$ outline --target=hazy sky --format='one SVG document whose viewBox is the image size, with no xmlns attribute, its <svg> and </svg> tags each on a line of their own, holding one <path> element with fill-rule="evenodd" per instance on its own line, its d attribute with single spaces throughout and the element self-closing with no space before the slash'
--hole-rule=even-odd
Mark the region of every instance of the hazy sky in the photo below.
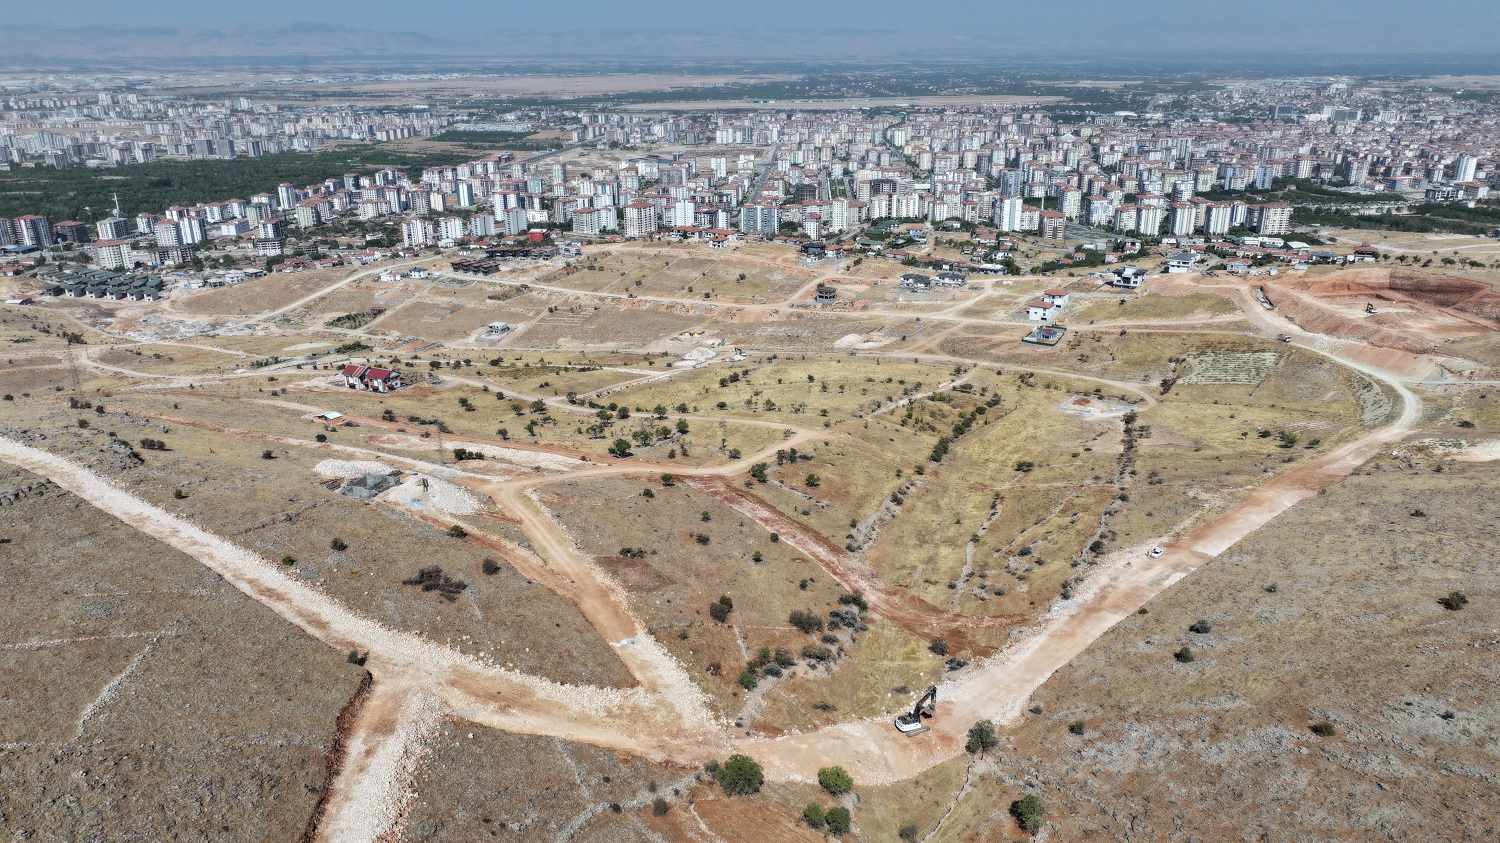
<svg viewBox="0 0 1500 843">
<path fill-rule="evenodd" d="M 583 35 L 623 31 L 661 34 L 667 41 L 697 33 L 787 33 L 802 40 L 832 30 L 909 32 L 930 44 L 987 42 L 997 50 L 1024 46 L 1029 53 L 1073 46 L 1211 52 L 1218 49 L 1328 48 L 1340 52 L 1414 51 L 1485 48 L 1500 31 L 1500 0 L 1261 0 L 1235 4 L 1222 0 L 1071 0 L 1062 3 L 1037 0 L 753 0 L 737 4 L 720 0 L 651 0 L 635 4 L 610 0 L 568 0 L 548 3 L 483 0 L 414 3 L 409 0 L 261 0 L 246 3 L 163 0 L 126 4 L 115 0 L 71 0 L 64 4 L 10 2 L 5 15 L 8 23 L 40 27 L 99 25 L 124 27 L 319 24 L 415 34 L 436 34 L 451 26 L 467 36 L 479 32 L 577 33 Z M 745 54 L 775 53 L 775 39 L 748 37 Z"/>
</svg>

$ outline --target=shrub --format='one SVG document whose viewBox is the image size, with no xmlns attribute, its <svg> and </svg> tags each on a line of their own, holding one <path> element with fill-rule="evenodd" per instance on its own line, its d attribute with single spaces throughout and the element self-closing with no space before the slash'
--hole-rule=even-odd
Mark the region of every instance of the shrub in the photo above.
<svg viewBox="0 0 1500 843">
<path fill-rule="evenodd" d="M 658 817 L 662 816 L 669 812 L 670 807 L 666 800 L 662 797 L 657 797 L 653 800 L 652 807 L 652 815 Z"/>
<path fill-rule="evenodd" d="M 908 824 L 901 827 L 898 832 L 898 837 L 905 843 L 916 843 L 918 836 L 918 828 L 913 824 Z"/>
<path fill-rule="evenodd" d="M 975 723 L 969 731 L 966 749 L 970 754 L 977 754 L 995 748 L 999 742 L 993 722 L 989 720 L 982 720 Z"/>
<path fill-rule="evenodd" d="M 834 834 L 848 834 L 852 828 L 852 816 L 847 808 L 840 806 L 829 809 L 826 813 L 825 818 L 829 831 Z"/>
<path fill-rule="evenodd" d="M 746 690 L 753 690 L 758 684 L 758 680 L 755 674 L 749 670 L 743 670 L 737 679 L 738 684 Z"/>
<path fill-rule="evenodd" d="M 1041 828 L 1045 821 L 1044 817 L 1045 807 L 1041 800 L 1034 794 L 1028 794 L 1021 799 L 1012 802 L 1009 811 L 1023 830 L 1034 835 Z"/>
<path fill-rule="evenodd" d="M 831 795 L 838 796 L 850 792 L 854 786 L 853 779 L 845 769 L 839 766 L 821 768 L 818 772 L 818 782 Z"/>
<path fill-rule="evenodd" d="M 272 460 L 276 458 L 272 450 L 268 449 L 262 451 L 261 458 L 264 460 Z"/>
<path fill-rule="evenodd" d="M 461 526 L 455 524 L 450 527 L 448 531 L 448 536 L 456 538 L 464 538 L 468 535 L 465 529 Z"/>
<path fill-rule="evenodd" d="M 862 612 L 868 610 L 868 603 L 860 592 L 850 592 L 839 595 L 838 602 L 843 605 L 852 605 L 858 608 Z"/>
<path fill-rule="evenodd" d="M 762 767 L 750 757 L 742 754 L 736 754 L 731 756 L 713 772 L 716 779 L 727 795 L 747 795 L 758 793 L 764 783 L 764 776 Z"/>
<path fill-rule="evenodd" d="M 1080 736 L 1084 734 L 1086 727 L 1084 721 L 1075 721 L 1068 726 L 1068 730 L 1071 734 Z"/>
<path fill-rule="evenodd" d="M 327 443 L 327 438 L 326 434 L 320 433 L 315 435 L 315 442 L 322 443 Z"/>
<path fill-rule="evenodd" d="M 1183 647 L 1173 653 L 1175 660 L 1181 663 L 1188 663 L 1193 662 L 1195 658 L 1190 648 L 1184 645 Z"/>
<path fill-rule="evenodd" d="M 710 603 L 708 610 L 711 618 L 717 622 L 723 623 L 728 618 L 733 606 L 720 601 L 718 602 Z"/>
<path fill-rule="evenodd" d="M 1313 724 L 1310 728 L 1313 733 L 1320 737 L 1333 737 L 1336 733 L 1336 727 L 1331 723 L 1327 721 L 1322 721 Z"/>
<path fill-rule="evenodd" d="M 805 634 L 810 634 L 823 631 L 825 627 L 823 621 L 819 616 L 803 610 L 794 610 L 789 615 L 788 621 L 793 626 Z"/>
<path fill-rule="evenodd" d="M 330 543 L 330 548 L 337 552 L 341 552 L 347 549 L 348 547 L 347 543 L 340 538 L 335 537 Z"/>
<path fill-rule="evenodd" d="M 801 651 L 802 657 L 813 661 L 827 661 L 832 658 L 833 654 L 829 648 L 821 646 L 808 644 L 804 646 Z"/>
<path fill-rule="evenodd" d="M 937 638 L 932 641 L 929 646 L 929 651 L 935 655 L 940 656 L 946 656 L 949 652 L 947 642 L 942 638 Z"/>
<path fill-rule="evenodd" d="M 486 558 L 482 564 L 482 572 L 487 575 L 492 575 L 499 572 L 501 569 L 500 565 L 492 559 Z"/>
<path fill-rule="evenodd" d="M 1465 593 L 1454 591 L 1448 595 L 1438 599 L 1438 603 L 1446 609 L 1453 611 L 1457 611 L 1463 609 L 1469 601 Z"/>
<path fill-rule="evenodd" d="M 816 803 L 808 803 L 805 807 L 803 812 L 802 819 L 808 826 L 814 829 L 822 829 L 826 823 L 826 815 L 824 809 Z"/>
<path fill-rule="evenodd" d="M 1189 630 L 1196 634 L 1206 634 L 1212 631 L 1212 626 L 1206 619 L 1201 619 L 1190 625 Z"/>
</svg>

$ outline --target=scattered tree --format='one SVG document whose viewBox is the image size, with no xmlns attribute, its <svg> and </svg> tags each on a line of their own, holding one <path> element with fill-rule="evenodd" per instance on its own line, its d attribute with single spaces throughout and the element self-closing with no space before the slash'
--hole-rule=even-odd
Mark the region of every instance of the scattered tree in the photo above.
<svg viewBox="0 0 1500 843">
<path fill-rule="evenodd" d="M 980 754 L 999 745 L 999 740 L 993 722 L 987 719 L 976 722 L 969 731 L 966 749 L 970 754 Z"/>
<path fill-rule="evenodd" d="M 764 776 L 762 766 L 748 756 L 740 754 L 730 756 L 714 773 L 716 779 L 727 795 L 749 795 L 759 792 L 764 782 Z"/>
<path fill-rule="evenodd" d="M 834 834 L 848 834 L 852 828 L 852 816 L 847 808 L 839 806 L 829 809 L 826 813 L 825 818 L 829 831 Z"/>
<path fill-rule="evenodd" d="M 1012 802 L 1009 811 L 1016 820 L 1021 829 L 1029 833 L 1034 834 L 1040 830 L 1045 821 L 1044 816 L 1045 808 L 1041 800 L 1034 794 L 1028 794 L 1021 799 Z"/>
<path fill-rule="evenodd" d="M 839 766 L 821 768 L 818 772 L 818 782 L 830 795 L 839 796 L 849 792 L 853 789 L 854 785 L 853 779 L 845 769 Z"/>
<path fill-rule="evenodd" d="M 803 812 L 802 819 L 808 826 L 814 829 L 822 829 L 826 824 L 826 814 L 823 808 L 819 805 L 815 803 L 808 803 L 805 807 Z"/>
</svg>

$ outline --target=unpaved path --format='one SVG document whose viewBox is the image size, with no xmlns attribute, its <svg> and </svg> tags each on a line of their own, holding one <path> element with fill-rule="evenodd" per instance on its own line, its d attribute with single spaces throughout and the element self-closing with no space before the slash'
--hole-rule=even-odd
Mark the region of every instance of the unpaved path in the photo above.
<svg viewBox="0 0 1500 843">
<path fill-rule="evenodd" d="M 863 594 L 872 611 L 915 635 L 930 639 L 944 636 L 950 642 L 982 654 L 983 650 L 966 640 L 965 631 L 976 629 L 1002 629 L 1019 625 L 1023 619 L 1018 616 L 971 616 L 950 614 L 903 590 L 886 585 L 865 565 L 820 534 L 781 512 L 759 497 L 735 487 L 723 477 L 690 475 L 679 478 L 679 482 L 708 494 L 772 532 L 778 533 L 782 541 L 804 554 L 847 589 Z"/>
<path fill-rule="evenodd" d="M 444 713 L 442 703 L 432 688 L 394 677 L 374 685 L 350 727 L 343 755 L 327 794 L 317 831 L 317 839 L 334 843 L 365 843 L 382 839 L 396 830 L 411 795 L 410 784 L 424 748 L 440 724 Z"/>
<path fill-rule="evenodd" d="M 1121 619 L 1294 504 L 1322 491 L 1411 430 L 1421 414 L 1413 392 L 1375 368 L 1313 347 L 1307 348 L 1383 381 L 1403 398 L 1403 410 L 1394 423 L 1266 483 L 1236 504 L 1170 543 L 1161 559 L 1147 560 L 1139 548 L 1117 554 L 1100 566 L 1072 600 L 1057 605 L 1005 652 L 940 687 L 940 711 L 929 734 L 906 739 L 884 719 L 837 724 L 811 733 L 743 740 L 721 730 L 680 666 L 655 648 L 628 610 L 624 594 L 609 583 L 527 493 L 537 484 L 581 477 L 639 473 L 668 466 L 613 460 L 562 475 L 508 481 L 463 474 L 461 482 L 489 493 L 523 523 L 539 550 L 534 564 L 544 565 L 557 582 L 576 589 L 575 599 L 607 639 L 617 645 L 645 687 L 623 690 L 560 685 L 506 670 L 380 625 L 356 613 L 255 555 L 112 485 L 67 459 L 0 437 L 0 459 L 46 477 L 133 527 L 195 557 L 239 589 L 333 648 L 368 652 L 371 674 L 394 680 L 388 701 L 360 717 L 359 743 L 339 800 L 330 804 L 326 839 L 368 840 L 397 821 L 400 799 L 382 799 L 373 819 L 352 817 L 360 793 L 398 782 L 419 741 L 433 699 L 458 717 L 516 732 L 566 738 L 687 765 L 742 750 L 762 761 L 771 779 L 813 781 L 818 767 L 841 764 L 872 785 L 909 778 L 961 752 L 967 727 L 980 718 L 1005 720 L 1016 717 L 1033 691 Z M 878 614 L 908 623 L 965 626 L 1013 623 L 1010 619 L 952 618 L 904 593 L 887 589 L 824 538 L 726 483 L 722 476 L 744 470 L 759 454 L 719 468 L 677 469 L 672 472 L 773 528 L 851 587 L 863 590 Z M 1152 400 L 1133 384 L 1103 381 L 1135 394 L 1149 407 Z M 826 431 L 799 431 L 788 442 L 827 435 Z"/>
<path fill-rule="evenodd" d="M 1421 416 L 1421 403 L 1409 389 L 1372 368 L 1349 364 L 1393 387 L 1403 398 L 1402 412 L 1393 423 L 1270 481 L 1222 513 L 1198 525 L 1181 538 L 1165 545 L 1166 553 L 1160 559 L 1147 559 L 1144 546 L 1117 552 L 1089 578 L 1072 600 L 1055 605 L 1031 631 L 995 659 L 939 687 L 939 716 L 930 721 L 932 732 L 913 738 L 904 737 L 884 720 L 840 724 L 810 733 L 742 742 L 741 749 L 762 762 L 769 778 L 807 782 L 816 781 L 816 769 L 835 763 L 854 771 L 859 780 L 879 785 L 912 777 L 962 751 L 968 727 L 981 718 L 1004 722 L 1017 718 L 1033 691 L 1126 616 L 1303 499 L 1322 493 L 1386 447 L 1409 434 Z"/>
</svg>

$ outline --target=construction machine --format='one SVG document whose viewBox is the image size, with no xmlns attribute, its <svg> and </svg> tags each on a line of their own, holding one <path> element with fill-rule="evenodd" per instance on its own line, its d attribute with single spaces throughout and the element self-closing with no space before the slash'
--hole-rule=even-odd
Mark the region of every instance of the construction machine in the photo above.
<svg viewBox="0 0 1500 843">
<path fill-rule="evenodd" d="M 910 712 L 897 716 L 894 720 L 895 728 L 903 734 L 909 736 L 913 736 L 929 731 L 929 727 L 923 722 L 924 718 L 930 718 L 934 715 L 937 696 L 937 690 L 935 686 L 930 686 L 918 700 Z"/>
</svg>

